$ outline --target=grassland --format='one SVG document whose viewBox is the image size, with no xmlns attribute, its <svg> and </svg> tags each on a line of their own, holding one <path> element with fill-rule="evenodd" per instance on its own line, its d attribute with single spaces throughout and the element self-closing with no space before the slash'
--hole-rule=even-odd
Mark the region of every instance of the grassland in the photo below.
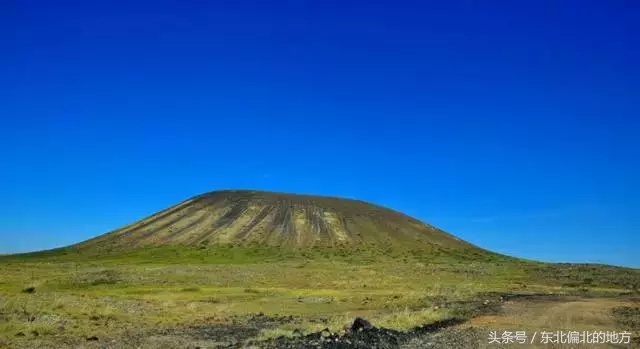
<svg viewBox="0 0 640 349">
<path fill-rule="evenodd" d="M 578 296 L 587 300 L 580 309 L 591 309 L 593 314 L 561 320 L 574 329 L 594 327 L 593 320 L 617 307 L 638 307 L 633 297 L 640 285 L 640 270 L 594 265 L 548 264 L 517 259 L 491 253 L 472 255 L 455 253 L 425 254 L 418 251 L 395 250 L 319 248 L 302 250 L 262 247 L 211 246 L 207 247 L 167 246 L 107 253 L 91 250 L 63 249 L 40 253 L 0 257 L 0 347 L 15 348 L 106 347 L 141 348 L 202 346 L 213 347 L 220 339 L 197 335 L 194 329 L 233 326 L 243 329 L 236 339 L 224 338 L 239 343 L 251 339 L 263 339 L 292 334 L 296 330 L 307 333 L 328 327 L 337 333 L 357 316 L 366 318 L 375 325 L 402 330 L 448 318 L 475 318 L 469 324 L 486 327 L 490 323 L 505 325 L 519 307 L 514 305 L 499 317 L 481 312 L 468 304 L 499 302 L 497 294 L 556 294 Z M 240 327 L 255 322 L 256 314 L 264 314 L 265 318 L 283 318 L 288 320 L 261 323 L 254 326 Z M 528 315 L 519 317 L 521 324 L 535 327 L 545 323 L 543 319 L 527 323 Z M 611 321 L 604 319 L 603 327 L 615 327 Z M 230 337 L 231 333 L 212 337 Z M 552 314 L 541 309 L 538 314 Z"/>
</svg>

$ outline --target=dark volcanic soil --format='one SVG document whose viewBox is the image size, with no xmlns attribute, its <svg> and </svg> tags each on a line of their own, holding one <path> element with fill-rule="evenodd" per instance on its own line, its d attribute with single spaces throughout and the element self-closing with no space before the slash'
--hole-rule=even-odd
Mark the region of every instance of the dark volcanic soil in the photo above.
<svg viewBox="0 0 640 349">
<path fill-rule="evenodd" d="M 270 317 L 261 313 L 252 316 L 248 319 L 233 318 L 230 324 L 205 325 L 161 330 L 154 334 L 159 336 L 180 337 L 186 338 L 190 341 L 212 343 L 217 348 L 241 348 L 246 341 L 257 336 L 260 333 L 261 329 L 274 327 L 281 324 L 293 323 L 299 320 L 292 316 L 286 316 Z"/>
<path fill-rule="evenodd" d="M 456 317 L 412 329 L 408 331 L 399 331 L 375 326 L 364 319 L 355 319 L 350 329 L 341 334 L 333 333 L 328 329 L 308 334 L 295 331 L 292 337 L 281 337 L 265 341 L 251 340 L 257 336 L 262 328 L 272 328 L 284 323 L 291 324 L 301 320 L 290 316 L 280 317 L 271 317 L 261 314 L 226 324 L 187 327 L 158 331 L 155 335 L 183 339 L 187 343 L 203 343 L 203 345 L 190 344 L 187 348 L 225 348 L 285 348 L 305 349 L 310 348 L 365 349 L 418 348 L 429 347 L 437 348 L 461 347 L 475 347 L 481 337 L 474 329 L 459 330 L 451 327 L 464 323 L 469 318 L 480 315 L 496 314 L 500 312 L 502 300 L 506 297 L 501 294 L 486 294 L 480 299 L 470 301 L 443 303 L 442 307 L 453 309 Z"/>
<path fill-rule="evenodd" d="M 110 345 L 106 340 L 101 348 L 183 348 L 187 349 L 226 348 L 306 349 L 317 348 L 330 349 L 397 349 L 424 348 L 479 348 L 486 344 L 486 329 L 470 327 L 464 328 L 457 326 L 476 316 L 502 314 L 503 301 L 549 302 L 568 302 L 579 300 L 579 297 L 542 294 L 518 295 L 495 293 L 488 293 L 475 300 L 460 302 L 441 303 L 441 307 L 450 308 L 455 317 L 405 331 L 399 331 L 375 326 L 364 319 L 356 318 L 350 328 L 340 333 L 333 333 L 328 329 L 312 333 L 305 333 L 295 330 L 292 336 L 260 341 L 255 339 L 263 329 L 274 328 L 280 325 L 301 323 L 303 319 L 290 316 L 270 316 L 258 314 L 248 317 L 233 317 L 226 323 L 211 324 L 158 330 L 144 335 L 136 334 L 119 339 Z M 638 331 L 638 307 L 620 307 L 613 310 L 613 314 L 622 328 Z M 631 343 L 638 344 L 638 338 L 634 337 Z"/>
<path fill-rule="evenodd" d="M 399 348 L 407 344 L 411 341 L 444 328 L 460 324 L 465 321 L 461 319 L 451 319 L 416 328 L 410 331 L 405 332 L 382 328 L 377 328 L 368 324 L 368 326 L 358 326 L 358 322 L 362 322 L 362 319 L 356 319 L 350 330 L 342 335 L 332 333 L 327 329 L 304 336 L 289 338 L 282 337 L 268 341 L 251 344 L 261 348 L 294 348 L 298 349 L 315 348 L 356 349 L 364 349 L 373 348 L 384 349 Z"/>
</svg>

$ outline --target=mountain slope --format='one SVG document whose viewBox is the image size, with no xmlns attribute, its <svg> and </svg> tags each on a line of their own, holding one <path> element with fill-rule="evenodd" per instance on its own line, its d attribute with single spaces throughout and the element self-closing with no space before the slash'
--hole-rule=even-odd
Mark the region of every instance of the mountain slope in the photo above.
<svg viewBox="0 0 640 349">
<path fill-rule="evenodd" d="M 342 246 L 351 247 L 375 246 L 381 248 L 397 247 L 429 249 L 465 249 L 482 250 L 430 225 L 393 210 L 360 201 L 330 197 L 243 190 L 226 190 L 207 193 L 189 199 L 130 225 L 76 245 L 76 247 L 130 248 L 178 244 L 193 245 L 227 244 L 244 245 L 254 244 L 297 248 Z"/>
</svg>

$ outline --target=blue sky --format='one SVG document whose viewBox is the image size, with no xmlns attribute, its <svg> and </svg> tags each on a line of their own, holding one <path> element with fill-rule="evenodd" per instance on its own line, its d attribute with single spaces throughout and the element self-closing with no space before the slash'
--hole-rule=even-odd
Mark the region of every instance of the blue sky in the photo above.
<svg viewBox="0 0 640 349">
<path fill-rule="evenodd" d="M 640 44 L 640 8 L 631 1 L 493 1 L 484 4 L 466 1 L 386 2 L 195 2 L 185 1 L 119 2 L 17 1 L 3 4 L 0 13 L 0 119 L 0 254 L 51 248 L 83 240 L 131 222 L 194 195 L 217 189 L 246 188 L 352 197 L 388 206 L 429 222 L 482 247 L 517 256 L 548 261 L 595 262 L 640 267 L 640 119 Z"/>
</svg>

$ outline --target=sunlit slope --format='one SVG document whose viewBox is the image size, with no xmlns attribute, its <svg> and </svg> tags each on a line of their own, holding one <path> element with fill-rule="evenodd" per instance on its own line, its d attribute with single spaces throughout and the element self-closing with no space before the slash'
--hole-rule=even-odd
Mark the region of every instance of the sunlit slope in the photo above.
<svg viewBox="0 0 640 349">
<path fill-rule="evenodd" d="M 197 196 L 122 228 L 76 245 L 76 247 L 133 248 L 164 245 L 201 245 L 223 244 L 277 246 L 299 248 L 340 246 L 347 247 L 408 248 L 447 250 L 458 249 L 482 253 L 482 250 L 428 224 L 393 210 L 361 201 L 329 197 L 242 190 L 212 192 Z"/>
</svg>

